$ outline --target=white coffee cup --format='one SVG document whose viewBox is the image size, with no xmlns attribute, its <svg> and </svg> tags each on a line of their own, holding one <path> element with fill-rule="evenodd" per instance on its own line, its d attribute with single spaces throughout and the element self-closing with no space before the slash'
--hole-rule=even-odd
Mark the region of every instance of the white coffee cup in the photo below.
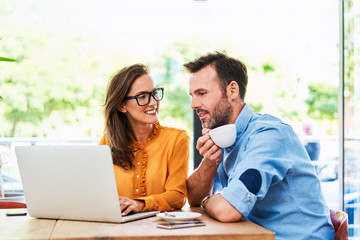
<svg viewBox="0 0 360 240">
<path fill-rule="evenodd" d="M 222 148 L 225 148 L 230 146 L 235 143 L 236 137 L 236 128 L 235 124 L 228 124 L 210 130 L 209 134 L 213 142 L 218 146 Z"/>
</svg>

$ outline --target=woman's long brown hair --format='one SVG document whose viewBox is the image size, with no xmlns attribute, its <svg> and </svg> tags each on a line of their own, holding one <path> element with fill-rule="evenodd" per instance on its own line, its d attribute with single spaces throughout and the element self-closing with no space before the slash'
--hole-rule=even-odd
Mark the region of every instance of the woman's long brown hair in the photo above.
<svg viewBox="0 0 360 240">
<path fill-rule="evenodd" d="M 133 168 L 132 162 L 134 158 L 133 148 L 131 144 L 134 134 L 130 125 L 124 113 L 120 112 L 118 108 L 124 101 L 125 98 L 130 90 L 132 85 L 136 79 L 145 74 L 149 74 L 149 70 L 148 67 L 142 64 L 136 64 L 123 68 L 113 75 L 110 80 L 107 88 L 104 106 L 105 124 L 105 134 L 112 152 L 113 163 L 125 169 Z"/>
</svg>

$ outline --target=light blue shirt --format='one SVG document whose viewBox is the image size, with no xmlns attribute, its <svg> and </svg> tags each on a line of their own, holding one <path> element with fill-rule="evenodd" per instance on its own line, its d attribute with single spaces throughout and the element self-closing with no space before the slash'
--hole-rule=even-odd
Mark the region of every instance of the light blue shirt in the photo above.
<svg viewBox="0 0 360 240">
<path fill-rule="evenodd" d="M 331 222 L 330 215 L 321 191 L 320 181 L 316 176 L 314 168 L 302 143 L 289 125 L 285 124 L 279 119 L 270 115 L 263 115 L 255 113 L 251 107 L 246 104 L 235 122 L 237 131 L 236 141 L 234 145 L 223 150 L 224 160 L 219 166 L 214 185 L 214 192 L 220 191 L 223 197 L 247 219 L 264 227 L 274 232 L 276 240 L 303 239 L 333 239 L 335 233 Z"/>
</svg>

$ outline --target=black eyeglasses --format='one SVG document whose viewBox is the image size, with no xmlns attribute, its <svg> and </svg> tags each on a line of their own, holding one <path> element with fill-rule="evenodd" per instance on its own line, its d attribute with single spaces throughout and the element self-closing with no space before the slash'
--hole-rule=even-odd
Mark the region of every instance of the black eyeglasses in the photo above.
<svg viewBox="0 0 360 240">
<path fill-rule="evenodd" d="M 163 98 L 164 94 L 164 88 L 157 88 L 150 92 L 143 92 L 135 96 L 128 96 L 124 98 L 124 100 L 135 99 L 136 99 L 138 105 L 140 106 L 144 106 L 148 104 L 149 104 L 152 95 L 155 101 L 161 101 Z"/>
</svg>

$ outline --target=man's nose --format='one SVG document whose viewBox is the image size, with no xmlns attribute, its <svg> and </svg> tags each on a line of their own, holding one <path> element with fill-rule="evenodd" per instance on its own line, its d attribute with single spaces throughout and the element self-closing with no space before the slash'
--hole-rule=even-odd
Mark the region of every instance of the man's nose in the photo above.
<svg viewBox="0 0 360 240">
<path fill-rule="evenodd" d="M 191 107 L 192 109 L 196 109 L 200 108 L 201 105 L 199 101 L 197 101 L 195 97 L 193 97 L 191 103 Z"/>
</svg>

